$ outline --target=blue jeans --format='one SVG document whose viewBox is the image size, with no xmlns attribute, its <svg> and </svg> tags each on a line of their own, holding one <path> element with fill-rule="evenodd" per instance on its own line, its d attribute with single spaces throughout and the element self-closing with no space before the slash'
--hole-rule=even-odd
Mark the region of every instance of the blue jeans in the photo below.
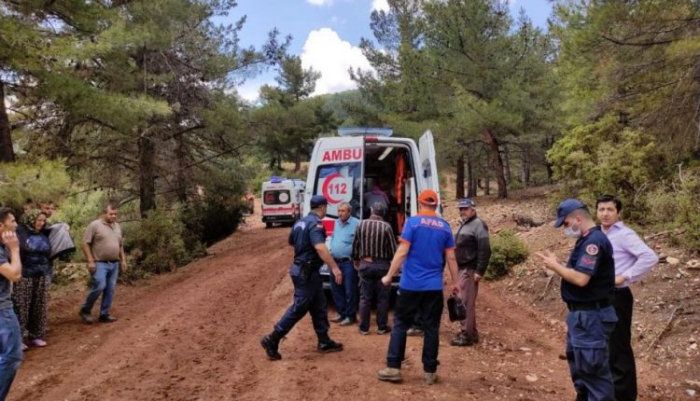
<svg viewBox="0 0 700 401">
<path fill-rule="evenodd" d="M 332 270 L 330 276 L 330 284 L 332 296 L 338 313 L 343 319 L 348 318 L 352 320 L 356 319 L 357 306 L 358 302 L 358 274 L 352 261 L 346 261 L 339 264 L 343 279 L 340 285 L 336 284 Z"/>
<path fill-rule="evenodd" d="M 567 337 L 566 353 L 572 379 L 577 395 L 576 401 L 615 401 L 611 370 L 609 362 L 609 343 L 610 335 L 618 319 L 612 306 L 601 309 L 593 310 L 572 311 L 568 313 L 566 321 L 568 330 Z"/>
<path fill-rule="evenodd" d="M 330 326 L 328 321 L 326 300 L 324 295 L 322 281 L 317 269 L 307 276 L 301 270 L 300 266 L 296 265 L 292 265 L 290 269 L 290 275 L 294 285 L 294 294 L 293 303 L 274 327 L 274 330 L 279 333 L 281 337 L 286 335 L 295 325 L 299 321 L 309 312 L 314 329 L 319 339 L 326 338 Z"/>
<path fill-rule="evenodd" d="M 96 262 L 96 268 L 95 272 L 92 276 L 92 288 L 88 294 L 84 304 L 80 310 L 88 314 L 101 294 L 102 296 L 100 311 L 100 316 L 108 315 L 114 295 L 119 271 L 119 262 Z"/>
<path fill-rule="evenodd" d="M 387 367 L 400 369 L 402 362 L 405 358 L 405 352 L 407 336 L 406 332 L 414 323 L 417 316 L 423 323 L 424 334 L 422 356 L 424 372 L 429 373 L 435 373 L 439 364 L 438 358 L 439 340 L 439 332 L 444 300 L 442 290 L 432 291 L 411 291 L 399 289 L 395 307 L 394 322 L 387 355 Z"/>
<path fill-rule="evenodd" d="M 12 308 L 7 308 L 0 311 L 0 401 L 4 401 L 8 394 L 16 373 L 21 363 L 23 356 L 21 346 L 21 333 L 18 320 Z"/>
</svg>

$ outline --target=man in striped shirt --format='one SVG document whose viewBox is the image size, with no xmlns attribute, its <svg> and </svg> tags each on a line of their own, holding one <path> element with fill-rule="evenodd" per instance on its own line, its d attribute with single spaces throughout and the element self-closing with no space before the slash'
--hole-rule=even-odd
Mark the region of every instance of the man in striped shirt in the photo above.
<svg viewBox="0 0 700 401">
<path fill-rule="evenodd" d="M 392 259 L 396 250 L 396 240 L 392 228 L 384 219 L 388 210 L 383 203 L 377 202 L 371 205 L 371 214 L 369 218 L 360 222 L 355 233 L 353 244 L 352 255 L 355 265 L 359 269 L 360 283 L 360 323 L 359 332 L 364 335 L 369 334 L 370 312 L 373 299 L 377 299 L 377 316 L 378 334 L 384 334 L 390 331 L 388 324 L 388 312 L 391 287 L 382 285 L 381 279 L 387 274 Z"/>
</svg>

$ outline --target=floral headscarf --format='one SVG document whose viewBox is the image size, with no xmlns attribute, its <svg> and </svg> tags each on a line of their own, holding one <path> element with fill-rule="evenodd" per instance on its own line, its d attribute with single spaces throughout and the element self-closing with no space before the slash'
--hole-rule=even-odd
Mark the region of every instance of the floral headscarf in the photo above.
<svg viewBox="0 0 700 401">
<path fill-rule="evenodd" d="M 26 227 L 30 232 L 35 233 L 37 232 L 35 228 L 35 223 L 38 218 L 41 214 L 46 214 L 38 209 L 30 209 L 25 212 L 20 219 L 20 223 L 26 226 Z"/>
</svg>

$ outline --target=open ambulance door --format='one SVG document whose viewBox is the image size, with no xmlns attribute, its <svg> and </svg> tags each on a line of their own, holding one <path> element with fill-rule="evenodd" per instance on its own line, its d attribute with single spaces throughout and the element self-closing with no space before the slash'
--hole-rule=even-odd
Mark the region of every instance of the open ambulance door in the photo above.
<svg viewBox="0 0 700 401">
<path fill-rule="evenodd" d="M 419 189 L 431 189 L 437 193 L 439 199 L 441 200 L 439 185 L 439 179 L 437 167 L 433 136 L 430 130 L 428 130 L 419 138 L 419 148 L 421 171 L 421 176 L 425 187 Z"/>
</svg>

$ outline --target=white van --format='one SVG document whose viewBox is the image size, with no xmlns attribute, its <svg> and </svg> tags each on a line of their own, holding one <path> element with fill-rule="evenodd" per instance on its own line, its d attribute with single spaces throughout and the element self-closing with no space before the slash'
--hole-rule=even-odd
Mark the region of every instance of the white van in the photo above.
<svg viewBox="0 0 700 401">
<path fill-rule="evenodd" d="M 409 138 L 394 137 L 392 129 L 378 128 L 349 127 L 338 129 L 338 136 L 322 138 L 317 140 L 310 160 L 303 211 L 304 216 L 310 211 L 310 200 L 313 195 L 324 195 L 328 201 L 327 215 L 323 222 L 328 236 L 332 234 L 338 206 L 347 201 L 352 207 L 354 216 L 361 219 L 368 217 L 370 205 L 365 204 L 366 193 L 380 191 L 387 195 L 390 201 L 388 219 L 398 237 L 401 233 L 405 219 L 417 214 L 417 196 L 423 189 L 432 189 L 440 196 L 436 159 L 432 132 L 426 131 L 421 137 L 417 146 L 414 140 Z M 324 285 L 327 285 L 328 268 L 324 266 L 321 271 L 324 276 Z"/>
<path fill-rule="evenodd" d="M 273 176 L 269 180 L 262 183 L 262 193 L 261 200 L 262 220 L 268 229 L 274 223 L 293 223 L 301 217 L 301 209 L 304 199 L 305 183 L 303 180 L 282 178 Z"/>
</svg>

